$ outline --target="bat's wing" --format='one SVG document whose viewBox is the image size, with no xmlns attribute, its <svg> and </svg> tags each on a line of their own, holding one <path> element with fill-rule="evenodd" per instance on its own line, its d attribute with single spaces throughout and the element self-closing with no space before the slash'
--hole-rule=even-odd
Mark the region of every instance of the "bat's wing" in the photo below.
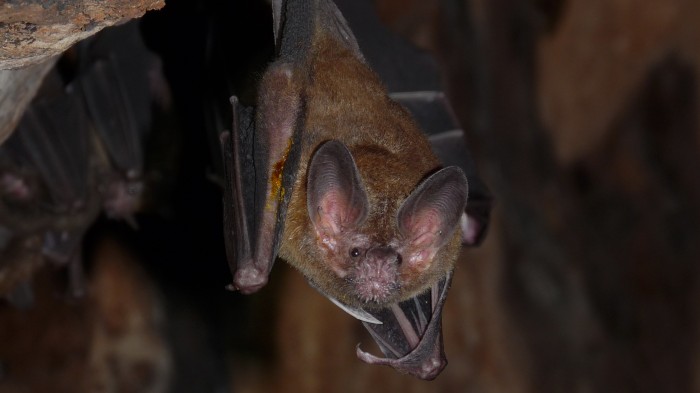
<svg viewBox="0 0 700 393">
<path fill-rule="evenodd" d="M 416 92 L 392 93 L 390 96 L 405 107 L 412 115 L 427 135 L 433 150 L 444 166 L 457 166 L 461 168 L 469 180 L 469 198 L 462 224 L 463 238 L 463 244 L 470 246 L 479 245 L 485 236 L 487 231 L 492 205 L 492 197 L 488 189 L 479 176 L 476 170 L 476 166 L 467 147 L 464 131 L 460 128 L 449 103 L 444 93 L 439 91 L 414 91 Z"/>
<path fill-rule="evenodd" d="M 126 83 L 130 78 L 119 67 L 119 63 L 112 57 L 95 61 L 80 77 L 78 83 L 91 119 L 108 157 L 103 158 L 98 189 L 100 190 L 106 215 L 111 218 L 123 219 L 135 226 L 133 214 L 137 209 L 143 189 L 143 137 L 150 119 L 138 116 L 140 111 L 132 97 L 136 93 L 141 98 L 148 97 L 150 93 L 147 85 L 141 85 L 140 92 L 134 87 L 128 89 Z"/>
<path fill-rule="evenodd" d="M 157 86 L 160 69 L 160 60 L 144 45 L 136 20 L 121 26 L 104 31 L 80 45 L 82 65 L 77 81 L 96 132 L 107 156 L 103 160 L 102 174 L 99 186 L 106 215 L 111 218 L 125 219 L 134 225 L 133 214 L 138 208 L 144 188 L 144 142 L 151 127 L 152 108 L 161 96 Z"/>
<path fill-rule="evenodd" d="M 133 178 L 139 176 L 143 170 L 143 147 L 141 126 L 137 120 L 135 111 L 130 100 L 122 77 L 116 68 L 115 62 L 111 59 L 105 59 L 96 61 L 80 78 L 80 89 L 84 95 L 89 114 L 114 166 L 128 177 Z M 142 94 L 148 95 L 148 89 L 145 85 Z"/>
<path fill-rule="evenodd" d="M 119 138 L 132 141 L 130 145 L 124 145 L 125 149 L 121 146 L 116 148 L 129 151 L 121 154 L 135 155 L 134 150 L 131 146 L 139 147 L 150 127 L 151 121 L 151 108 L 156 92 L 153 87 L 156 80 L 153 75 L 159 71 L 160 61 L 156 55 L 148 49 L 142 39 L 138 20 L 133 20 L 127 23 L 104 30 L 80 44 L 82 65 L 79 77 L 86 72 L 90 72 L 94 65 L 98 65 L 102 62 L 108 62 L 111 70 L 102 71 L 102 78 L 112 83 L 107 92 L 112 93 L 112 99 L 120 102 L 114 102 L 121 105 L 118 109 L 121 115 L 119 121 L 132 127 L 127 135 Z M 90 110 L 92 115 L 97 108 L 91 105 Z M 132 167 L 138 160 L 129 162 Z M 101 101 L 94 104 L 105 106 Z M 128 112 L 128 117 L 122 116 Z"/>
<path fill-rule="evenodd" d="M 364 57 L 357 40 L 343 14 L 332 0 L 314 0 L 302 1 L 272 0 L 273 30 L 275 45 L 281 52 L 285 51 L 284 47 L 288 42 L 290 47 L 296 47 L 296 52 L 305 52 L 298 50 L 300 42 L 310 44 L 310 37 L 318 23 L 329 34 L 345 45 L 358 59 L 365 61 Z M 286 21 L 288 14 L 297 22 L 293 27 L 287 26 Z M 312 20 L 308 20 L 309 24 L 304 23 L 309 15 Z"/>
<path fill-rule="evenodd" d="M 114 166 L 121 172 L 131 178 L 142 174 L 144 162 L 144 139 L 151 125 L 151 108 L 157 91 L 153 89 L 160 66 L 159 58 L 147 48 L 141 37 L 138 21 L 132 21 L 123 25 L 105 30 L 89 40 L 81 43 L 81 60 L 83 64 L 78 77 L 80 88 L 85 98 L 86 106 Z"/>
<path fill-rule="evenodd" d="M 85 206 L 88 195 L 88 124 L 81 101 L 74 92 L 66 92 L 32 104 L 25 113 L 13 138 L 8 141 L 10 148 L 18 152 L 18 156 L 26 160 L 25 164 L 35 168 L 40 175 L 52 199 L 51 203 L 53 210 L 60 213 L 73 211 Z"/>
<path fill-rule="evenodd" d="M 278 253 L 288 205 L 298 168 L 300 151 L 299 102 L 299 96 L 284 90 L 286 86 L 294 86 L 288 81 L 292 74 L 285 65 L 276 70 L 269 71 L 262 83 L 268 85 L 260 90 L 280 95 L 270 100 L 271 105 L 261 104 L 257 109 L 259 122 L 254 122 L 252 112 L 239 104 L 236 97 L 232 97 L 234 116 L 233 130 L 231 134 L 224 133 L 221 138 L 223 151 L 226 182 L 224 197 L 224 221 L 227 255 L 234 277 L 232 288 L 245 293 L 255 292 L 266 284 L 270 271 Z"/>
<path fill-rule="evenodd" d="M 253 156 L 254 126 L 252 110 L 242 106 L 234 95 L 231 99 L 233 110 L 233 125 L 232 132 L 223 132 L 220 138 L 221 148 L 224 164 L 224 189 L 223 204 L 224 226 L 224 239 L 229 266 L 234 277 L 242 261 L 250 261 L 253 257 L 253 251 L 256 243 L 251 235 L 257 232 L 256 227 L 256 201 L 261 198 L 256 196 L 256 176 Z M 229 289 L 235 290 L 237 284 L 233 283 Z"/>
<path fill-rule="evenodd" d="M 452 278 L 452 271 L 445 277 L 422 294 L 397 304 L 378 310 L 355 309 L 342 303 L 336 299 L 328 298 L 335 304 L 362 322 L 386 358 L 381 358 L 365 352 L 358 346 L 356 351 L 358 358 L 369 364 L 390 366 L 398 371 L 427 380 L 431 380 L 438 376 L 447 364 L 443 348 L 441 317 L 444 304 Z"/>
</svg>

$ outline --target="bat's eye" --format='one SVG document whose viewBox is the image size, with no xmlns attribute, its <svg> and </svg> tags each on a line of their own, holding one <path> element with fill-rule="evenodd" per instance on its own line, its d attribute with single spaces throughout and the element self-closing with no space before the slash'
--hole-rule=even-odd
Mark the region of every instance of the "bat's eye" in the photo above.
<svg viewBox="0 0 700 393">
<path fill-rule="evenodd" d="M 358 248 L 354 248 L 350 250 L 350 256 L 354 258 L 354 257 L 358 257 L 360 254 L 360 250 Z"/>
</svg>

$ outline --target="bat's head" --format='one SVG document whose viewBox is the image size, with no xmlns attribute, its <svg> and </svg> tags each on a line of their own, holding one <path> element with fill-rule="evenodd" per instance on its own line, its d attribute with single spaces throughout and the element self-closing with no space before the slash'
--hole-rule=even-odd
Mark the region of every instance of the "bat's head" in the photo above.
<svg viewBox="0 0 700 393">
<path fill-rule="evenodd" d="M 104 207 L 107 217 L 117 219 L 127 219 L 137 211 L 139 207 L 144 186 L 143 181 L 138 175 L 124 176 L 114 174 L 104 183 L 100 187 Z"/>
<path fill-rule="evenodd" d="M 379 307 L 407 299 L 443 277 L 452 266 L 456 257 L 455 247 L 451 247 L 454 255 L 446 256 L 443 249 L 450 243 L 456 244 L 455 234 L 467 201 L 467 181 L 461 170 L 456 167 L 450 167 L 437 171 L 425 179 L 406 195 L 396 201 L 380 200 L 366 186 L 351 153 L 345 145 L 338 141 L 330 141 L 323 144 L 316 152 L 309 163 L 307 179 L 307 208 L 316 243 L 326 272 L 324 291 L 350 305 L 361 307 Z"/>
</svg>

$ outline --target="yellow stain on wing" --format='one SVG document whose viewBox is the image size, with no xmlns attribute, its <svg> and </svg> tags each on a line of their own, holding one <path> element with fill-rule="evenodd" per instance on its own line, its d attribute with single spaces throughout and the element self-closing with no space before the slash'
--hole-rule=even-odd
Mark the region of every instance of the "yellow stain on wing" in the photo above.
<svg viewBox="0 0 700 393">
<path fill-rule="evenodd" d="M 278 202 L 285 196 L 285 191 L 282 186 L 282 176 L 285 164 L 292 146 L 292 138 L 289 138 L 287 147 L 281 157 L 272 167 L 270 178 L 270 193 L 267 200 L 266 209 L 271 209 L 277 205 L 272 202 Z"/>
</svg>

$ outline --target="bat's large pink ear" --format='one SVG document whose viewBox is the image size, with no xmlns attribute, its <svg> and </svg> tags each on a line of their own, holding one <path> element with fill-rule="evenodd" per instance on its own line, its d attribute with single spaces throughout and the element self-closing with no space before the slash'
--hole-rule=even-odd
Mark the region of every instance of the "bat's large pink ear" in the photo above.
<svg viewBox="0 0 700 393">
<path fill-rule="evenodd" d="M 451 238 L 455 231 L 466 206 L 468 193 L 468 187 L 466 178 L 462 170 L 457 167 L 451 166 L 443 169 L 433 174 L 419 185 L 403 203 L 398 212 L 398 224 L 401 235 L 408 241 L 409 263 L 423 265 L 431 260 L 439 248 L 446 244 Z"/>
<path fill-rule="evenodd" d="M 319 234 L 333 237 L 338 235 L 346 229 L 355 227 L 361 224 L 368 214 L 368 199 L 357 168 L 351 153 L 344 144 L 335 140 L 323 144 L 313 156 L 309 165 L 307 184 L 307 209 L 312 222 Z"/>
</svg>

